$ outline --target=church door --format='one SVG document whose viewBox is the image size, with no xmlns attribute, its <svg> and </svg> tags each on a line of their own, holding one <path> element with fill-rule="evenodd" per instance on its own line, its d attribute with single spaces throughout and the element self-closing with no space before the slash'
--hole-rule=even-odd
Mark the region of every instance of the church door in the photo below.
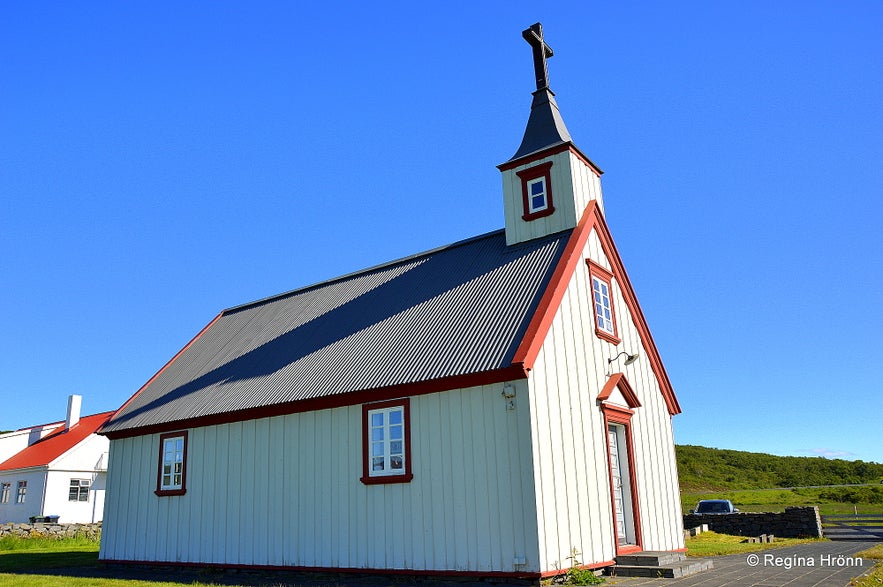
<svg viewBox="0 0 883 587">
<path fill-rule="evenodd" d="M 629 457 L 627 448 L 626 429 L 625 425 L 608 423 L 608 442 L 612 497 L 614 518 L 618 547 L 626 547 L 637 544 L 633 506 Z"/>
</svg>

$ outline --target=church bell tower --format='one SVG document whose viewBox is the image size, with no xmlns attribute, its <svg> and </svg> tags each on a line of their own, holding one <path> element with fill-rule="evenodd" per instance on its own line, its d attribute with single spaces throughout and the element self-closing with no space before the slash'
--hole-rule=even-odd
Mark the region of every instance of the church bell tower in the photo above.
<svg viewBox="0 0 883 587">
<path fill-rule="evenodd" d="M 603 212 L 600 181 L 601 170 L 575 146 L 561 116 L 554 94 L 549 87 L 547 61 L 554 53 L 545 41 L 541 24 L 537 23 L 521 33 L 532 48 L 536 85 L 527 126 L 520 146 L 511 159 L 497 167 L 502 172 L 504 202 L 506 243 L 511 245 L 574 228 L 591 200 L 596 200 Z"/>
</svg>

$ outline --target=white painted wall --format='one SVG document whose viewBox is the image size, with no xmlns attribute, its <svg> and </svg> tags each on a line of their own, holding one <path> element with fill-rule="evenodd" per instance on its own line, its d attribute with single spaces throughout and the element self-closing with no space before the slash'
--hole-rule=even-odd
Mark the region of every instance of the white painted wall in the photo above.
<svg viewBox="0 0 883 587">
<path fill-rule="evenodd" d="M 93 434 L 50 463 L 43 515 L 58 515 L 61 523 L 88 523 L 102 520 L 105 494 L 106 474 L 101 468 L 107 462 L 105 456 L 109 449 L 109 440 L 105 437 Z M 68 497 L 71 479 L 90 479 L 92 483 L 88 502 L 70 501 Z"/>
<path fill-rule="evenodd" d="M 584 262 L 576 269 L 530 377 L 533 451 L 536 468 L 541 560 L 543 568 L 567 567 L 572 564 L 568 559 L 574 547 L 582 553 L 581 562 L 587 564 L 612 560 L 616 554 L 612 520 L 603 414 L 595 400 L 606 381 L 607 360 L 622 350 L 640 350 L 640 359 L 630 366 L 617 368 L 623 371 L 641 403 L 631 421 L 644 548 L 648 550 L 671 550 L 683 547 L 680 506 L 671 420 L 648 359 L 617 282 L 613 283 L 615 313 L 621 344 L 616 346 L 595 336 L 589 272 Z M 597 236 L 593 231 L 582 254 L 610 270 Z"/>
<path fill-rule="evenodd" d="M 0 503 L 0 523 L 26 523 L 31 516 L 42 515 L 41 510 L 45 490 L 46 472 L 45 468 L 33 468 L 20 470 L 4 471 L 0 472 L 0 483 L 11 483 L 9 503 Z M 17 485 L 19 481 L 27 481 L 27 491 L 24 503 L 20 504 L 16 503 Z"/>
<path fill-rule="evenodd" d="M 358 481 L 362 473 L 362 408 L 358 405 L 189 430 L 187 465 L 187 492 L 185 496 L 159 497 L 155 496 L 159 435 L 112 440 L 101 557 L 110 560 L 194 562 L 223 564 L 382 569 L 469 571 L 539 571 L 526 382 L 517 383 L 516 409 L 507 411 L 500 384 L 418 396 L 410 398 L 413 480 L 407 484 L 365 485 Z M 523 557 L 525 565 L 515 565 L 516 557 Z"/>
<path fill-rule="evenodd" d="M 43 511 L 43 515 L 58 515 L 60 523 L 88 523 L 102 521 L 103 515 L 106 480 L 106 472 L 53 470 L 48 473 Z M 89 479 L 91 483 L 88 502 L 70 501 L 69 496 L 70 483 L 71 479 Z"/>
</svg>

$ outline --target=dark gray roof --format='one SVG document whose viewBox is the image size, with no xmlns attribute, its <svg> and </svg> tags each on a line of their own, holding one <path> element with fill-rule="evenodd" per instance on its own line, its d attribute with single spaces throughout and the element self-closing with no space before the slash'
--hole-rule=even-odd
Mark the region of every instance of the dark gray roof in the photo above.
<svg viewBox="0 0 883 587">
<path fill-rule="evenodd" d="M 209 417 L 225 413 L 487 371 L 508 367 L 566 244 L 570 231 L 508 247 L 502 230 L 222 312 L 214 322 L 122 408 L 102 430 L 111 433 Z"/>
<path fill-rule="evenodd" d="M 510 161 L 521 158 L 535 152 L 562 144 L 573 142 L 566 127 L 554 97 L 554 93 L 547 87 L 534 92 L 529 118 L 521 144 L 515 154 L 511 157 Z"/>
</svg>

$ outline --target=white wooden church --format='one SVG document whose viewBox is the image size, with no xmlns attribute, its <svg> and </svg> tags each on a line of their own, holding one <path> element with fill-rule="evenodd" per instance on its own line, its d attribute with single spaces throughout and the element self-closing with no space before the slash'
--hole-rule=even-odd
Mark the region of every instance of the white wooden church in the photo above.
<svg viewBox="0 0 883 587">
<path fill-rule="evenodd" d="M 101 560 L 311 570 L 539 578 L 571 567 L 574 548 L 585 567 L 608 567 L 618 555 L 642 550 L 682 551 L 684 547 L 672 424 L 680 407 L 605 220 L 599 168 L 572 142 L 547 81 L 546 60 L 552 53 L 538 24 L 523 32 L 533 49 L 537 84 L 523 141 L 513 157 L 501 165 L 506 228 L 263 300 L 224 310 L 113 415 L 101 432 L 111 440 Z"/>
</svg>

